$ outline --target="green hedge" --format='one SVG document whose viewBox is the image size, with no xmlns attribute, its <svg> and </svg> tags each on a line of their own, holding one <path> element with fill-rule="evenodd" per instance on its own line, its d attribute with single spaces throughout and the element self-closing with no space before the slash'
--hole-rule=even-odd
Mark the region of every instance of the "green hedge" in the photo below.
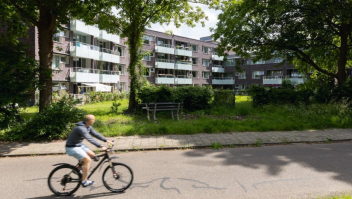
<svg viewBox="0 0 352 199">
<path fill-rule="evenodd" d="M 214 99 L 213 104 L 216 105 L 220 105 L 235 106 L 235 92 L 231 90 L 214 90 Z"/>
<path fill-rule="evenodd" d="M 85 102 L 89 104 L 91 103 L 95 103 L 109 101 L 114 101 L 123 99 L 127 99 L 128 98 L 128 94 L 127 92 L 119 93 L 114 93 L 96 92 L 92 92 L 88 95 L 85 96 L 89 96 L 87 101 Z"/>
</svg>

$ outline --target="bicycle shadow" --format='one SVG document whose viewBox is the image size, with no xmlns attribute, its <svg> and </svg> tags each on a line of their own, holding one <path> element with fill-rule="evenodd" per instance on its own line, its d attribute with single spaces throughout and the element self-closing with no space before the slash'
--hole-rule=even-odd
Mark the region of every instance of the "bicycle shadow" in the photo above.
<svg viewBox="0 0 352 199">
<path fill-rule="evenodd" d="M 61 199 L 73 198 L 80 199 L 82 198 L 87 199 L 98 198 L 110 196 L 124 194 L 124 192 L 120 193 L 119 193 L 105 192 L 107 193 L 102 193 L 90 194 L 79 196 L 71 195 L 73 196 L 59 196 L 53 195 L 38 197 L 26 198 L 29 199 L 52 199 L 50 198 Z"/>
</svg>

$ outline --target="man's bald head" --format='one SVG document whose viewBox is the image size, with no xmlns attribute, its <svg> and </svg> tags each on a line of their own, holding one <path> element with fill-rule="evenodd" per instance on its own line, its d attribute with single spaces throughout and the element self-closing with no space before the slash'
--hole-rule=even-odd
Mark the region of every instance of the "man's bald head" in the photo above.
<svg viewBox="0 0 352 199">
<path fill-rule="evenodd" d="M 90 114 L 91 115 L 86 115 L 85 118 L 85 124 L 88 126 L 92 125 L 95 121 L 95 116 Z"/>
</svg>

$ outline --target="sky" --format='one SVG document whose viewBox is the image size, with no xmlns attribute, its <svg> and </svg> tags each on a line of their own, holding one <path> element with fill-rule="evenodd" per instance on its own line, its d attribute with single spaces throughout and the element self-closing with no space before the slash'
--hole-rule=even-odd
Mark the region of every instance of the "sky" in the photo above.
<svg viewBox="0 0 352 199">
<path fill-rule="evenodd" d="M 210 28 L 216 28 L 217 18 L 218 14 L 222 11 L 217 11 L 213 9 L 209 9 L 206 5 L 190 3 L 194 6 L 198 5 L 205 13 L 208 17 L 208 21 L 205 21 L 205 25 L 203 28 L 200 22 L 193 28 L 187 26 L 183 24 L 182 24 L 180 28 L 176 28 L 172 22 L 169 26 L 164 25 L 162 26 L 158 24 L 152 24 L 150 29 L 148 26 L 147 29 L 163 32 L 170 30 L 176 35 L 200 40 L 200 37 L 210 36 L 211 34 L 209 27 Z"/>
</svg>

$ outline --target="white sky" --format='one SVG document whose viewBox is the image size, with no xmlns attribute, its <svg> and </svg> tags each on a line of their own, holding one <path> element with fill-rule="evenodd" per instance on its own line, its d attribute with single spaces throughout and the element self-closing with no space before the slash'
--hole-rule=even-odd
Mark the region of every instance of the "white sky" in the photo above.
<svg viewBox="0 0 352 199">
<path fill-rule="evenodd" d="M 209 9 L 207 5 L 198 4 L 199 7 L 203 10 L 208 17 L 208 21 L 205 21 L 205 25 L 206 26 L 202 27 L 201 23 L 197 24 L 194 28 L 189 27 L 186 25 L 182 24 L 180 28 L 176 28 L 172 22 L 169 26 L 163 25 L 165 26 L 162 26 L 158 24 L 152 24 L 150 29 L 148 26 L 147 29 L 163 32 L 170 30 L 176 35 L 191 38 L 200 40 L 198 39 L 201 37 L 208 36 L 212 35 L 211 34 L 209 27 L 215 28 L 218 20 L 217 19 L 218 14 L 222 12 L 221 11 L 217 11 L 213 9 Z M 197 4 L 191 3 L 194 8 Z"/>
</svg>

